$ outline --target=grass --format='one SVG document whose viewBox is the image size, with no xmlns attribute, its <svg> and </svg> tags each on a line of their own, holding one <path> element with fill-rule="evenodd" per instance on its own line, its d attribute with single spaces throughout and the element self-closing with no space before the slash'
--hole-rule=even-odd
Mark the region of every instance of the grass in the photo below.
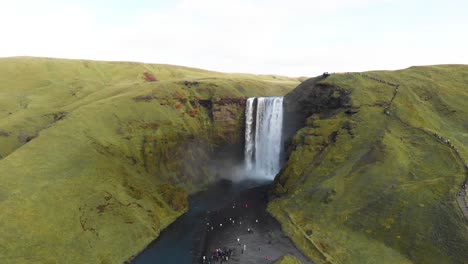
<svg viewBox="0 0 468 264">
<path fill-rule="evenodd" d="M 219 148 L 242 143 L 244 99 L 251 96 L 285 95 L 298 84 L 299 79 L 268 75 L 228 74 L 178 66 L 121 62 L 103 62 L 22 57 L 0 59 L 0 227 L 0 259 L 2 263 L 116 263 L 127 260 L 142 249 L 187 209 L 187 194 L 200 189 L 223 171 L 214 169 L 212 162 Z M 285 231 L 304 252 L 318 263 L 466 263 L 468 238 L 467 225 L 454 199 L 458 188 L 466 175 L 462 162 L 456 158 L 453 150 L 432 135 L 437 133 L 451 140 L 464 160 L 468 160 L 468 125 L 466 121 L 468 94 L 468 67 L 459 64 L 425 67 L 413 67 L 404 70 L 367 72 L 372 76 L 400 84 L 399 92 L 389 111 L 392 115 L 385 115 L 383 109 L 393 95 L 393 87 L 369 79 L 358 73 L 335 74 L 310 87 L 299 87 L 284 99 L 299 97 L 293 104 L 301 104 L 313 99 L 321 107 L 314 107 L 302 128 L 294 135 L 289 159 L 275 183 L 274 189 L 278 197 L 269 204 L 269 210 L 282 224 Z M 333 109 L 319 102 L 340 103 L 341 107 Z M 286 256 L 280 263 L 295 263 Z"/>
<path fill-rule="evenodd" d="M 460 65 L 443 66 L 415 67 L 398 71 L 379 71 L 366 73 L 380 79 L 400 83 L 399 92 L 390 109 L 391 116 L 383 114 L 383 108 L 393 95 L 393 87 L 365 78 L 361 75 L 353 73 L 332 75 L 320 83 L 346 91 L 351 103 L 336 110 L 324 110 L 309 118 L 305 126 L 297 132 L 292 141 L 294 148 L 284 169 L 277 179 L 275 189 L 280 196 L 269 204 L 269 211 L 279 219 L 286 231 L 306 254 L 319 263 L 465 263 L 468 258 L 466 248 L 468 237 L 466 221 L 455 202 L 455 194 L 466 176 L 466 172 L 452 149 L 431 134 L 435 132 L 451 140 L 464 159 L 468 161 L 468 138 L 466 117 L 468 113 L 468 67 Z M 315 86 L 303 88 L 305 92 L 322 88 Z M 352 114 L 348 109 L 355 109 Z"/>
<path fill-rule="evenodd" d="M 296 258 L 293 256 L 289 255 L 285 255 L 275 262 L 277 264 L 301 264 L 301 261 L 300 261 Z"/>
<path fill-rule="evenodd" d="M 277 76 L 260 76 L 245 74 L 227 74 L 177 66 L 121 62 L 103 62 L 22 57 L 0 59 L 0 223 L 2 234 L 0 238 L 0 262 L 5 263 L 121 263 L 137 253 L 158 236 L 159 232 L 187 209 L 186 194 L 198 190 L 216 177 L 211 161 L 218 148 L 228 144 L 238 144 L 242 127 L 243 102 L 246 97 L 253 96 L 284 95 L 299 83 L 296 79 Z M 233 103 L 221 103 L 224 98 L 234 98 Z M 146 81 L 148 74 L 158 81 Z M 233 113 L 236 118 L 224 116 L 226 112 Z M 212 108 L 204 106 L 204 102 L 211 102 Z"/>
</svg>

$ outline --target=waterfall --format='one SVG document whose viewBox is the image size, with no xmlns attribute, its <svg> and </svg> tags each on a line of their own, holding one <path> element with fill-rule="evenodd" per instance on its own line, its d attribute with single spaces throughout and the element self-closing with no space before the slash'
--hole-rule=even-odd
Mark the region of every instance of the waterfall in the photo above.
<svg viewBox="0 0 468 264">
<path fill-rule="evenodd" d="M 247 100 L 246 111 L 245 149 L 245 167 L 248 173 L 255 178 L 273 179 L 280 169 L 281 139 L 282 134 L 283 112 L 283 97 L 260 97 L 258 98 L 250 98 Z"/>
<path fill-rule="evenodd" d="M 253 128 L 254 122 L 253 124 L 254 119 L 253 117 L 254 111 L 254 106 L 255 98 L 248 98 L 246 104 L 245 121 L 246 119 L 245 138 L 245 166 L 247 171 L 248 171 L 252 170 L 253 164 L 254 139 Z"/>
</svg>

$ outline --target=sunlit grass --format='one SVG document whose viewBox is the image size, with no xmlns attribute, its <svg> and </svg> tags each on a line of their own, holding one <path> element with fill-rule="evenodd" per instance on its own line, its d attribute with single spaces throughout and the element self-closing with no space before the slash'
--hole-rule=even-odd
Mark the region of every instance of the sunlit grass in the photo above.
<svg viewBox="0 0 468 264">
<path fill-rule="evenodd" d="M 358 74 L 337 74 L 325 79 L 322 83 L 347 90 L 350 94 L 352 104 L 329 116 L 318 115 L 296 134 L 293 141 L 295 146 L 290 158 L 280 176 L 275 190 L 283 196 L 270 204 L 269 210 L 280 219 L 286 231 L 305 252 L 319 263 L 429 263 L 462 263 L 468 259 L 466 248 L 468 237 L 466 222 L 455 201 L 455 195 L 466 174 L 462 164 L 449 146 L 440 142 L 432 133 L 436 132 L 451 141 L 467 161 L 468 159 L 468 122 L 468 67 L 459 65 L 449 66 L 415 67 L 399 71 L 383 71 L 366 73 L 377 78 L 400 84 L 399 92 L 389 111 L 393 117 L 384 114 L 384 107 L 393 95 L 393 87 L 365 78 Z M 345 114 L 345 108 L 353 108 L 356 114 Z M 304 93 L 315 88 L 309 87 L 304 89 Z"/>
</svg>

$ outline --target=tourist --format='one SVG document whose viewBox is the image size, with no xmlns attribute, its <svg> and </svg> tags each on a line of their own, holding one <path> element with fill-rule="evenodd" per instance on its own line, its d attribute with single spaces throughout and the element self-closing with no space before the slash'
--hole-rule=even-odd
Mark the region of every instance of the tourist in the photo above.
<svg viewBox="0 0 468 264">
<path fill-rule="evenodd" d="M 240 238 L 237 238 L 237 241 L 240 246 Z"/>
</svg>

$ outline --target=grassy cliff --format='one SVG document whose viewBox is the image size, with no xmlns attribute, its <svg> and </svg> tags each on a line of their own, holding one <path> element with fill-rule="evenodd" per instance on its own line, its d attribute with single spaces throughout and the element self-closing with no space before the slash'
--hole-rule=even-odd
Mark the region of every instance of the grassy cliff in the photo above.
<svg viewBox="0 0 468 264">
<path fill-rule="evenodd" d="M 5 263 L 120 263 L 140 251 L 187 208 L 187 193 L 197 190 L 216 177 L 218 165 L 211 161 L 215 156 L 222 164 L 223 150 L 242 146 L 243 120 L 245 98 L 251 96 L 284 95 L 298 84 L 298 80 L 279 76 L 259 76 L 244 74 L 226 74 L 176 66 L 121 62 L 103 62 L 22 57 L 0 59 L 0 231 L 0 262 Z"/>
<path fill-rule="evenodd" d="M 292 136 L 287 149 L 289 157 L 285 166 L 275 181 L 274 192 L 277 198 L 270 203 L 269 210 L 282 223 L 283 227 L 301 249 L 318 263 L 465 263 L 468 259 L 468 224 L 455 200 L 459 188 L 466 176 L 464 165 L 468 159 L 468 66 L 456 65 L 413 67 L 404 70 L 335 74 L 307 80 L 285 97 L 286 134 Z"/>
</svg>

